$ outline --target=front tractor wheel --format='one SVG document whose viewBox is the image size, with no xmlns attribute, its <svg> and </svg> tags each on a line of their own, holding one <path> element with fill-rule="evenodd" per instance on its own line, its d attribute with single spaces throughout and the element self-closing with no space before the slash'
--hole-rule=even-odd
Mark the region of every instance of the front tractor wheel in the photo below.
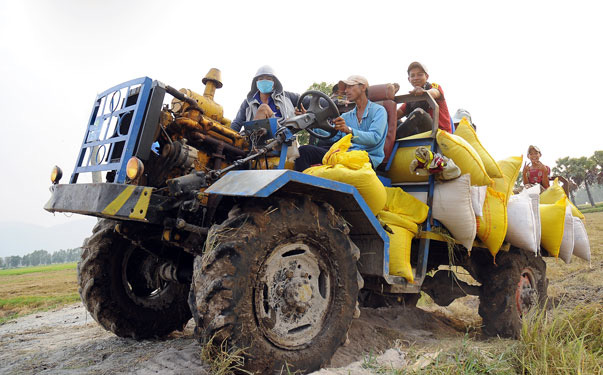
<svg viewBox="0 0 603 375">
<path fill-rule="evenodd" d="M 481 283 L 479 313 L 482 317 L 483 323 L 483 331 L 486 335 L 516 338 L 520 336 L 523 317 L 534 307 L 546 305 L 548 281 L 546 277 L 546 264 L 542 258 L 523 250 L 513 247 L 507 252 L 499 252 L 496 257 L 496 264 L 492 264 L 492 258 L 485 254 L 477 271 L 480 275 Z M 472 258 L 478 254 L 472 254 Z"/>
<path fill-rule="evenodd" d="M 116 222 L 109 220 L 100 220 L 93 229 L 93 234 L 84 243 L 82 256 L 78 266 L 79 293 L 86 308 L 97 322 L 104 328 L 121 337 L 130 337 L 137 339 L 163 336 L 175 330 L 181 330 L 191 317 L 187 301 L 189 285 L 164 280 L 159 277 L 159 269 L 162 263 L 159 259 L 122 237 L 114 231 Z"/>
<path fill-rule="evenodd" d="M 347 226 L 328 204 L 318 205 L 306 198 L 252 202 L 234 210 L 223 224 L 212 228 L 206 243 L 206 253 L 195 260 L 190 302 L 193 315 L 205 341 L 212 339 L 218 345 L 224 341 L 245 351 L 245 369 L 262 374 L 277 373 L 283 370 L 306 372 L 316 370 L 329 361 L 336 349 L 343 343 L 356 311 L 356 304 L 360 282 L 356 264 L 360 253 L 349 239 Z"/>
</svg>

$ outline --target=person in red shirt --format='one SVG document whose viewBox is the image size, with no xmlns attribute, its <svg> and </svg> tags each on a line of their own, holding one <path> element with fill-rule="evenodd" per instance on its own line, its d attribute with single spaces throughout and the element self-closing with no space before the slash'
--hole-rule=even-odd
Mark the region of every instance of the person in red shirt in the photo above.
<svg viewBox="0 0 603 375">
<path fill-rule="evenodd" d="M 407 69 L 408 79 L 413 88 L 409 93 L 418 96 L 428 92 L 435 100 L 439 107 L 439 115 L 438 128 L 451 133 L 451 123 L 450 116 L 442 87 L 435 83 L 428 83 L 429 75 L 425 66 L 418 62 L 412 62 Z M 406 116 L 406 120 L 399 125 L 397 129 L 396 138 L 402 138 L 411 135 L 421 133 L 432 129 L 431 125 L 433 112 L 426 101 L 405 103 L 398 109 L 397 114 L 398 120 Z"/>
<path fill-rule="evenodd" d="M 540 161 L 541 153 L 538 147 L 530 145 L 528 149 L 528 156 L 530 163 L 525 163 L 523 170 L 523 183 L 526 189 L 536 184 L 540 184 L 543 189 L 549 188 L 549 180 L 550 168 L 542 163 Z"/>
</svg>

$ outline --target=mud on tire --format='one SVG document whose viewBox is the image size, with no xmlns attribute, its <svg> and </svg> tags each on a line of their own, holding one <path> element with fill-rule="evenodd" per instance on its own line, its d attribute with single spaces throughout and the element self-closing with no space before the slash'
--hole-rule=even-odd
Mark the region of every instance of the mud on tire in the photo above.
<svg viewBox="0 0 603 375">
<path fill-rule="evenodd" d="M 78 274 L 79 293 L 86 308 L 97 322 L 104 328 L 121 337 L 131 337 L 135 339 L 163 336 L 175 330 L 181 330 L 191 317 L 187 301 L 189 285 L 163 281 L 158 278 L 152 283 L 142 273 L 142 269 L 151 269 L 158 264 L 159 260 L 126 240 L 114 231 L 116 221 L 100 220 L 93 229 L 93 234 L 84 242 L 82 256 L 77 268 Z"/>
<path fill-rule="evenodd" d="M 491 256 L 486 252 L 474 252 L 471 257 L 474 267 L 478 275 L 478 279 L 481 283 L 479 313 L 483 321 L 483 333 L 489 336 L 497 336 L 515 338 L 520 336 L 523 315 L 534 306 L 544 306 L 547 298 L 548 279 L 546 277 L 546 264 L 542 258 L 531 253 L 511 246 L 508 252 L 502 251 L 498 253 L 494 264 Z"/>
<path fill-rule="evenodd" d="M 336 349 L 343 343 L 357 309 L 357 296 L 361 283 L 356 264 L 360 252 L 349 239 L 347 225 L 328 204 L 317 205 L 306 198 L 293 198 L 252 201 L 234 209 L 224 223 L 211 229 L 206 244 L 205 254 L 195 260 L 190 302 L 196 322 L 202 333 L 202 342 L 213 338 L 213 342 L 219 344 L 226 340 L 230 345 L 245 349 L 245 369 L 263 374 L 300 371 L 304 373 L 318 369 L 329 361 Z"/>
</svg>

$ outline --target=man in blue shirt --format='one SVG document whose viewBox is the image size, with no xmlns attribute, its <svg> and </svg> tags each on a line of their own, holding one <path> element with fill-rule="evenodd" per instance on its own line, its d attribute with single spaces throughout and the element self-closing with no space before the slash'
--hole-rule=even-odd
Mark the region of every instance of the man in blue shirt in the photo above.
<svg viewBox="0 0 603 375">
<path fill-rule="evenodd" d="M 387 132 L 387 115 L 384 107 L 368 100 L 368 80 L 360 75 L 352 75 L 348 79 L 340 81 L 339 84 L 344 84 L 347 100 L 355 102 L 355 108 L 332 121 L 339 132 L 329 141 L 335 142 L 347 134 L 352 134 L 352 145 L 349 150 L 362 150 L 367 151 L 372 164 L 375 169 L 384 159 L 384 145 Z M 324 154 L 328 151 L 327 147 L 306 145 L 299 148 L 300 157 L 295 160 L 295 170 L 302 171 L 315 164 L 321 164 Z"/>
</svg>

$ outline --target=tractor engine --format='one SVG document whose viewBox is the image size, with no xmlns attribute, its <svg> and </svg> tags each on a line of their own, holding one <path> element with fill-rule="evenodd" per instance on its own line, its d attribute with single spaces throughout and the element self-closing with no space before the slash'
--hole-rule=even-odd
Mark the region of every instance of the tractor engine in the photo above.
<svg viewBox="0 0 603 375">
<path fill-rule="evenodd" d="M 168 90 L 174 97 L 170 106 L 166 105 L 161 111 L 156 139 L 159 144 L 158 156 L 150 160 L 151 164 L 146 184 L 158 187 L 164 185 L 167 179 L 182 176 L 194 170 L 206 172 L 210 170 L 217 170 L 228 166 L 235 160 L 245 157 L 249 150 L 249 144 L 245 137 L 230 128 L 231 121 L 223 116 L 223 107 L 213 100 L 216 89 L 222 87 L 219 69 L 212 68 L 202 80 L 206 87 L 203 96 L 188 89 L 181 89 L 175 93 Z"/>
</svg>

